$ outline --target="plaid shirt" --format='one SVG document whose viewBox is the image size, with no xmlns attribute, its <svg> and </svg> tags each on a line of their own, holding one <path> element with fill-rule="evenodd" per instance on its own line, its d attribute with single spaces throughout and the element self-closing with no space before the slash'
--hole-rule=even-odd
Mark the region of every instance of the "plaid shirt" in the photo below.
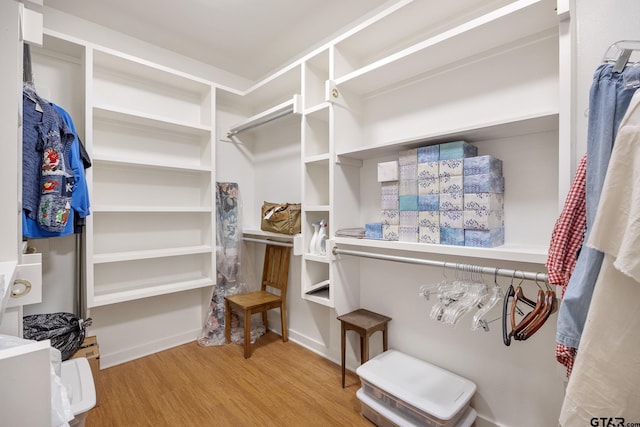
<svg viewBox="0 0 640 427">
<path fill-rule="evenodd" d="M 562 211 L 555 224 L 550 243 L 548 257 L 546 263 L 549 283 L 562 287 L 562 298 L 576 264 L 579 250 L 583 243 L 586 221 L 586 154 L 580 162 L 568 194 Z M 556 344 L 556 359 L 567 368 L 567 377 L 569 377 L 575 361 L 576 349 L 560 344 Z"/>
</svg>

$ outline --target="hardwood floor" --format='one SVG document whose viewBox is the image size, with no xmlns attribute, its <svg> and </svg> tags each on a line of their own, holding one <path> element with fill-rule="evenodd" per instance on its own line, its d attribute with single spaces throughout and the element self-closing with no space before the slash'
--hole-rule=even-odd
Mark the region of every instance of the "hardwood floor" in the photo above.
<svg viewBox="0 0 640 427">
<path fill-rule="evenodd" d="M 203 347 L 194 342 L 100 371 L 100 405 L 89 412 L 85 427 L 200 426 L 355 426 L 372 427 L 371 423 L 360 415 L 360 403 L 355 394 L 361 384 L 356 374 L 347 372 L 346 388 L 342 390 L 340 366 L 292 342 L 283 343 L 277 334 L 269 331 L 254 344 L 252 358 L 244 359 L 242 346 L 235 344 L 221 346 Z"/>
</svg>

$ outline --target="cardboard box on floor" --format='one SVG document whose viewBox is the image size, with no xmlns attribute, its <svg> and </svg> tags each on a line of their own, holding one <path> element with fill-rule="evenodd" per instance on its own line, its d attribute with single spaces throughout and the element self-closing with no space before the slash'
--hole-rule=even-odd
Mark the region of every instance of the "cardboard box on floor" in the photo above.
<svg viewBox="0 0 640 427">
<path fill-rule="evenodd" d="M 83 357 L 87 358 L 91 369 L 96 391 L 96 402 L 95 407 L 99 406 L 100 398 L 99 376 L 100 366 L 100 358 L 99 347 L 96 336 L 85 337 L 85 338 L 79 349 L 70 357 L 71 359 L 76 358 Z"/>
</svg>

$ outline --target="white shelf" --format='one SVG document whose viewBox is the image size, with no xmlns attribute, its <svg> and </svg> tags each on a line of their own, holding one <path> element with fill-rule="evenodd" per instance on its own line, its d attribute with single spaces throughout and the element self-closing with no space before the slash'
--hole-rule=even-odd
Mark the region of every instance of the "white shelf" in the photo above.
<svg viewBox="0 0 640 427">
<path fill-rule="evenodd" d="M 215 282 L 210 278 L 201 278 L 199 279 L 191 280 L 153 286 L 143 285 L 134 289 L 119 290 L 115 288 L 110 290 L 102 290 L 101 293 L 94 295 L 91 307 L 103 306 L 128 301 L 156 296 L 205 287 L 212 286 Z"/>
<path fill-rule="evenodd" d="M 305 253 L 304 256 L 303 256 L 305 260 L 318 262 L 325 263 L 329 263 L 329 260 L 327 255 L 320 255 L 308 253 Z"/>
<path fill-rule="evenodd" d="M 542 33 L 546 30 L 557 28 L 558 20 L 553 4 L 546 0 L 520 0 L 430 37 L 400 51 L 383 58 L 336 79 L 335 83 L 340 89 L 359 94 L 368 94 L 451 64 L 477 57 L 484 52 L 497 49 L 508 43 Z"/>
<path fill-rule="evenodd" d="M 330 210 L 330 205 L 314 205 L 308 204 L 310 205 L 303 205 L 302 207 L 305 212 L 329 212 Z"/>
<path fill-rule="evenodd" d="M 495 140 L 547 131 L 557 130 L 559 125 L 559 116 L 557 111 L 552 111 L 521 117 L 514 117 L 510 120 L 474 125 L 469 125 L 448 131 L 415 136 L 409 139 L 392 141 L 372 146 L 365 146 L 355 149 L 338 151 L 336 156 L 361 160 L 370 159 L 395 154 L 400 150 L 456 140 L 464 140 L 471 143 L 486 140 Z"/>
<path fill-rule="evenodd" d="M 318 104 L 317 104 L 306 109 L 303 112 L 305 116 L 310 116 L 326 122 L 328 122 L 329 118 L 329 110 L 330 102 L 323 102 Z"/>
<path fill-rule="evenodd" d="M 131 124 L 132 125 L 164 130 L 177 133 L 200 136 L 205 136 L 213 131 L 210 126 L 206 126 L 193 122 L 188 122 L 180 120 L 175 120 L 171 118 L 120 107 L 112 105 L 102 104 L 98 105 L 94 105 L 93 109 L 95 118 Z"/>
<path fill-rule="evenodd" d="M 548 253 L 548 247 L 529 247 L 509 245 L 505 245 L 492 248 L 485 248 L 445 245 L 379 240 L 336 237 L 335 244 L 339 246 L 343 245 L 356 246 L 365 248 L 388 249 L 400 251 L 406 251 L 424 254 L 445 255 L 450 255 L 458 257 L 466 257 L 530 263 L 539 264 L 545 264 Z"/>
<path fill-rule="evenodd" d="M 153 213 L 157 212 L 162 213 L 189 213 L 208 212 L 212 212 L 213 208 L 211 207 L 195 206 L 143 206 L 121 205 L 96 205 L 91 207 L 91 211 L 95 213 L 105 212 L 126 213 Z"/>
<path fill-rule="evenodd" d="M 134 79 L 140 80 L 144 79 L 145 82 L 165 87 L 171 87 L 178 90 L 198 95 L 210 92 L 212 87 L 210 82 L 180 71 L 176 70 L 130 55 L 106 48 L 98 47 L 94 47 L 94 67 L 99 70 L 106 70 L 121 75 L 127 75 Z"/>
<path fill-rule="evenodd" d="M 184 165 L 156 162 L 132 160 L 120 158 L 98 155 L 94 155 L 92 160 L 97 163 L 101 163 L 121 166 L 142 167 L 157 168 L 167 170 L 174 170 L 195 173 L 212 173 L 211 168 L 207 167 L 199 166 Z"/>
<path fill-rule="evenodd" d="M 330 291 L 328 288 L 327 290 L 319 291 L 311 295 L 303 294 L 302 298 L 309 301 L 329 307 L 334 307 L 334 306 L 330 298 Z"/>
<path fill-rule="evenodd" d="M 93 254 L 93 264 L 112 263 L 139 260 L 189 255 L 211 253 L 213 250 L 211 246 L 198 246 L 178 248 L 173 248 L 149 250 L 133 251 L 120 252 L 107 254 Z"/>
<path fill-rule="evenodd" d="M 305 157 L 304 162 L 306 164 L 320 163 L 324 162 L 328 162 L 331 158 L 329 153 L 322 153 L 324 154 L 320 154 L 308 156 Z"/>
<path fill-rule="evenodd" d="M 218 86 L 216 93 L 216 103 L 218 107 L 226 108 L 231 107 L 236 111 L 240 110 L 244 112 L 248 115 L 252 115 L 260 112 L 280 103 L 290 100 L 293 95 L 301 92 L 301 70 L 299 62 L 287 66 L 276 72 L 245 90 L 239 90 L 227 87 Z"/>
<path fill-rule="evenodd" d="M 295 237 L 300 235 L 289 235 L 270 232 L 263 231 L 259 229 L 243 229 L 242 231 L 243 237 L 253 237 L 265 239 L 265 240 L 270 239 L 282 241 L 287 242 L 293 242 Z"/>
</svg>

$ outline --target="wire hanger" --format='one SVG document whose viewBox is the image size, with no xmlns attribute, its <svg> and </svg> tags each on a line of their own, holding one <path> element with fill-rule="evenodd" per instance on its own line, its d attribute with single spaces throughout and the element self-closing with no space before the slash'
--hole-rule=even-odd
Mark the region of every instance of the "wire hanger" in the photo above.
<svg viewBox="0 0 640 427">
<path fill-rule="evenodd" d="M 485 318 L 488 312 L 504 297 L 500 286 L 497 282 L 497 276 L 498 268 L 496 268 L 494 274 L 494 286 L 493 286 L 490 294 L 485 295 L 485 296 L 480 303 L 481 306 L 474 316 L 472 322 L 472 330 L 476 330 L 482 327 L 485 331 L 489 332 L 489 322 Z"/>
<path fill-rule="evenodd" d="M 515 299 L 516 293 L 513 285 L 513 281 L 515 277 L 515 271 L 508 289 L 505 295 L 503 302 L 502 328 L 503 330 L 503 341 L 506 346 L 510 346 L 511 343 L 512 333 L 508 331 L 507 321 L 509 317 L 509 313 L 510 299 L 512 299 L 511 312 L 512 330 L 515 326 L 515 315 L 514 311 L 519 311 L 517 304 L 518 300 Z M 519 301 L 523 302 L 530 307 L 535 309 L 536 303 L 521 295 Z M 519 289 L 524 280 L 524 275 L 517 287 L 518 287 Z"/>
<path fill-rule="evenodd" d="M 538 311 L 534 317 L 530 320 L 526 326 L 515 333 L 513 337 L 517 340 L 526 340 L 539 330 L 549 317 L 557 308 L 555 293 L 546 281 L 545 284 L 546 290 L 544 293 L 543 310 Z"/>
</svg>

